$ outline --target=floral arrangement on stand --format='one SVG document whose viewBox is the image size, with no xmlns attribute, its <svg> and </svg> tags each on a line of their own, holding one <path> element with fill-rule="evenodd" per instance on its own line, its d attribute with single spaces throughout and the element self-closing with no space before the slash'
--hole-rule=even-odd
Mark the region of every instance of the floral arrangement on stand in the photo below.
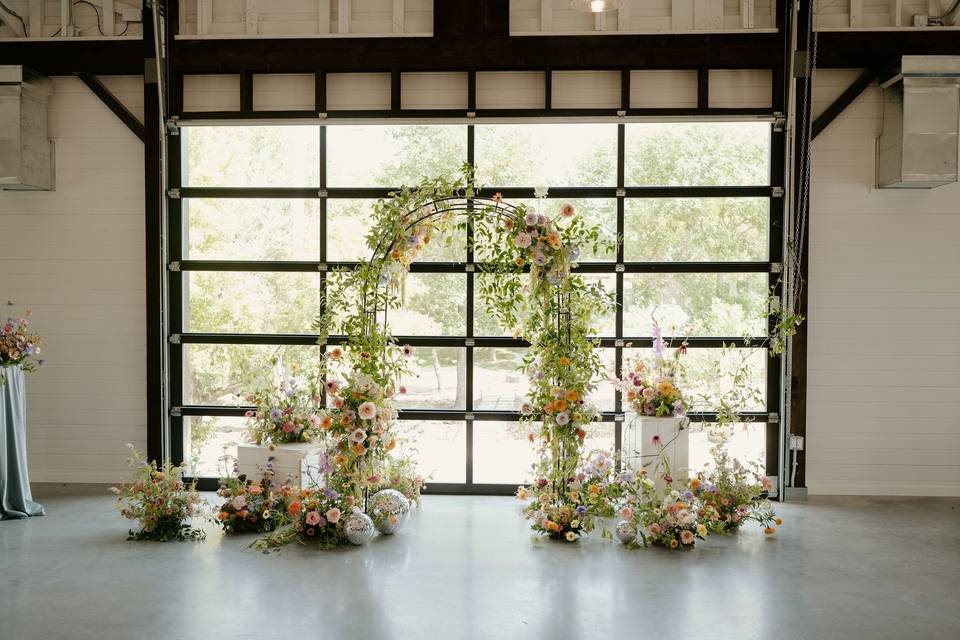
<svg viewBox="0 0 960 640">
<path fill-rule="evenodd" d="M 318 404 L 322 399 L 316 390 L 294 378 L 290 378 L 279 385 L 265 388 L 247 397 L 247 401 L 254 405 L 255 409 L 249 410 L 245 413 L 248 423 L 248 432 L 251 440 L 258 445 L 269 443 L 280 444 L 310 442 L 314 439 L 321 424 Z"/>
<path fill-rule="evenodd" d="M 687 412 L 687 403 L 682 393 L 676 386 L 683 370 L 681 357 L 687 352 L 687 343 L 683 342 L 668 355 L 667 346 L 662 336 L 662 328 L 654 321 L 653 330 L 653 357 L 649 362 L 639 357 L 634 358 L 626 363 L 623 376 L 614 383 L 620 389 L 626 402 L 638 416 L 661 417 L 684 417 Z"/>
<path fill-rule="evenodd" d="M 36 366 L 43 366 L 46 361 L 35 357 L 40 353 L 43 342 L 41 336 L 29 331 L 31 311 L 27 309 L 22 318 L 8 317 L 0 327 L 0 369 L 13 366 L 19 366 L 25 371 L 30 372 L 36 370 Z M 0 374 L 0 384 L 4 383 L 5 378 Z M 8 307 L 13 305 L 8 302 Z"/>
<path fill-rule="evenodd" d="M 182 476 L 184 467 L 172 465 L 168 460 L 158 467 L 156 461 L 147 461 L 144 455 L 128 444 L 131 454 L 128 463 L 133 470 L 133 483 L 112 487 L 111 491 L 118 496 L 118 507 L 122 516 L 138 522 L 140 529 L 131 529 L 128 534 L 128 540 L 182 541 L 201 540 L 205 537 L 204 531 L 187 523 L 191 518 L 204 515 L 200 497 L 196 490 L 195 483 L 185 484 Z"/>
<path fill-rule="evenodd" d="M 288 507 L 295 490 L 290 484 L 277 485 L 272 471 L 268 468 L 263 471 L 261 479 L 256 482 L 244 474 L 234 477 L 221 478 L 217 495 L 225 499 L 217 511 L 216 518 L 226 534 L 243 533 L 263 533 L 272 531 L 290 522 Z"/>
</svg>

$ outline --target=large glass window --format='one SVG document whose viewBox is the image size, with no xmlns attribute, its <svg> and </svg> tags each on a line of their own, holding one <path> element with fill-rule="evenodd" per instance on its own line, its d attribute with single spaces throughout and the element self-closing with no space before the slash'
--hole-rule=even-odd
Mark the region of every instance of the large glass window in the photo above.
<svg viewBox="0 0 960 640">
<path fill-rule="evenodd" d="M 603 252 L 584 248 L 580 268 L 585 279 L 601 282 L 617 299 L 617 309 L 595 320 L 606 374 L 592 394 L 603 419 L 588 429 L 586 447 L 611 450 L 618 445 L 625 406 L 611 382 L 627 358 L 648 348 L 654 317 L 667 334 L 690 337 L 686 388 L 694 398 L 724 389 L 712 368 L 725 343 L 748 348 L 767 333 L 763 314 L 771 281 L 771 222 L 779 209 L 770 186 L 771 125 L 757 122 L 613 123 L 517 123 L 507 124 L 430 124 L 295 126 L 209 126 L 184 128 L 179 141 L 182 198 L 172 201 L 170 237 L 181 239 L 170 258 L 180 267 L 171 271 L 171 312 L 181 337 L 171 343 L 176 402 L 184 409 L 172 422 L 184 446 L 179 453 L 197 477 L 216 477 L 241 439 L 245 395 L 274 378 L 310 370 L 319 352 L 310 329 L 326 291 L 339 285 L 338 271 L 370 257 L 364 237 L 375 201 L 403 184 L 414 184 L 422 177 L 454 172 L 472 158 L 482 187 L 519 195 L 510 199 L 551 212 L 567 201 L 611 238 L 623 239 L 619 251 Z M 392 333 L 416 346 L 401 412 L 402 449 L 416 456 L 421 472 L 440 490 L 505 492 L 528 478 L 534 455 L 518 413 L 529 383 L 520 367 L 526 346 L 494 323 L 477 294 L 480 277 L 469 260 L 483 261 L 483 251 L 468 253 L 466 232 L 458 229 L 432 243 L 405 279 L 403 308 L 388 313 Z M 756 415 L 737 432 L 735 454 L 752 459 L 765 453 L 767 414 L 774 394 L 765 350 L 752 348 L 746 354 L 759 400 L 746 411 Z M 706 436 L 693 434 L 691 461 L 699 466 L 706 458 Z M 537 186 L 550 188 L 546 201 L 532 198 Z M 693 419 L 710 419 L 695 404 Z"/>
</svg>

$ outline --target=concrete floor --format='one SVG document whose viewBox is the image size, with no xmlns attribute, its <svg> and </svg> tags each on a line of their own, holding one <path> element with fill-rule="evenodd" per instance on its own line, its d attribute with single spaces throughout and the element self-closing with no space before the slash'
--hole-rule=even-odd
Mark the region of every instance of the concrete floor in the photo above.
<svg viewBox="0 0 960 640">
<path fill-rule="evenodd" d="M 595 538 L 573 545 L 532 541 L 510 498 L 430 496 L 398 536 L 376 539 L 369 547 L 317 552 L 314 548 L 293 546 L 271 555 L 244 550 L 251 537 L 225 538 L 211 526 L 206 543 L 125 543 L 126 524 L 113 510 L 113 497 L 87 491 L 43 496 L 49 516 L 25 521 L 0 521 L 0 640 L 271 639 L 277 638 L 360 639 L 638 638 L 797 639 L 960 638 L 960 499 L 821 498 L 780 506 L 785 526 L 771 539 L 752 526 L 736 537 L 714 537 L 687 554 L 657 549 L 631 551 Z"/>
</svg>

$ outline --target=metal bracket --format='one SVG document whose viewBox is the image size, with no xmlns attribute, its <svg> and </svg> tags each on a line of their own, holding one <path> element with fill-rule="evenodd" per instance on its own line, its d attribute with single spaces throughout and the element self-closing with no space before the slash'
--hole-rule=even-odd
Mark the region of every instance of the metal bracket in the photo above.
<svg viewBox="0 0 960 640">
<path fill-rule="evenodd" d="M 625 420 L 625 414 L 621 413 L 619 413 L 614 415 L 614 421 L 617 422 L 624 422 Z"/>
<path fill-rule="evenodd" d="M 626 117 L 626 110 L 618 110 L 617 113 L 617 117 L 623 118 Z"/>
<path fill-rule="evenodd" d="M 180 128 L 178 123 L 178 119 L 176 116 L 172 116 L 165 121 L 165 128 L 168 135 L 174 136 L 178 136 L 180 132 Z"/>
<path fill-rule="evenodd" d="M 466 115 L 468 119 L 471 119 L 476 118 L 476 112 L 474 111 L 468 111 Z"/>
<path fill-rule="evenodd" d="M 776 262 L 770 264 L 770 272 L 773 273 L 782 273 L 783 269 L 783 267 L 782 263 Z"/>
<path fill-rule="evenodd" d="M 475 345 L 475 339 L 471 338 L 466 338 L 465 341 L 465 346 L 470 347 L 476 346 Z"/>
<path fill-rule="evenodd" d="M 474 420 L 475 418 L 475 414 L 471 412 L 469 412 L 464 415 L 465 420 Z"/>
<path fill-rule="evenodd" d="M 624 273 L 625 271 L 625 265 L 623 264 L 617 264 L 615 267 L 615 272 L 618 273 Z"/>
<path fill-rule="evenodd" d="M 614 346 L 617 347 L 624 347 L 625 343 L 626 342 L 622 339 L 615 339 L 614 342 Z"/>
<path fill-rule="evenodd" d="M 182 407 L 178 406 L 171 407 L 170 414 L 173 417 L 182 417 Z"/>
<path fill-rule="evenodd" d="M 775 112 L 774 117 L 773 130 L 776 132 L 782 132 L 785 130 L 787 122 L 785 115 L 781 112 Z"/>
<path fill-rule="evenodd" d="M 328 115 L 326 112 L 322 112 L 318 113 L 318 118 L 322 120 L 323 120 L 327 119 Z"/>
<path fill-rule="evenodd" d="M 171 334 L 169 337 L 169 342 L 172 344 L 182 344 L 181 335 L 182 334 Z"/>
<path fill-rule="evenodd" d="M 174 272 L 180 272 L 181 270 L 181 266 L 180 262 L 176 261 L 174 261 L 169 263 L 168 267 L 169 271 Z"/>
<path fill-rule="evenodd" d="M 327 272 L 329 268 L 328 264 L 324 263 L 320 263 L 317 265 L 318 271 L 323 272 Z"/>
<path fill-rule="evenodd" d="M 474 273 L 477 267 L 473 264 L 467 264 L 469 265 L 465 265 L 465 271 L 468 273 Z"/>
<path fill-rule="evenodd" d="M 776 186 L 772 188 L 772 197 L 776 198 L 780 198 L 784 197 L 785 193 L 784 189 L 780 186 Z"/>
<path fill-rule="evenodd" d="M 320 189 L 322 190 L 318 190 L 318 197 L 321 198 L 327 198 L 328 196 L 328 191 L 324 189 Z"/>
<path fill-rule="evenodd" d="M 766 420 L 770 423 L 774 423 L 775 424 L 780 422 L 780 418 L 778 413 L 769 413 L 768 416 L 768 420 Z"/>
<path fill-rule="evenodd" d="M 172 199 L 179 200 L 181 196 L 180 195 L 180 188 L 172 188 L 167 191 L 168 197 Z"/>
<path fill-rule="evenodd" d="M 626 189 L 624 188 L 617 188 L 616 192 L 616 196 L 619 197 L 626 197 Z"/>
</svg>

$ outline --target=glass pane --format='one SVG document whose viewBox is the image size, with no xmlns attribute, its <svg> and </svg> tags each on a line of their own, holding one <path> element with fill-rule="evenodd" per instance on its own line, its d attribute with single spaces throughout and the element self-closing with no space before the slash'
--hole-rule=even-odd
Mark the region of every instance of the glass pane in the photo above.
<svg viewBox="0 0 960 640">
<path fill-rule="evenodd" d="M 625 204 L 625 229 L 624 252 L 626 261 L 764 261 L 768 259 L 769 198 L 685 198 L 681 199 L 626 199 Z"/>
<path fill-rule="evenodd" d="M 410 454 L 417 462 L 417 472 L 427 479 L 427 486 L 432 482 L 447 483 L 464 483 L 466 479 L 466 424 L 462 421 L 420 421 L 400 420 L 397 426 L 401 439 L 401 444 L 395 451 L 397 455 Z"/>
<path fill-rule="evenodd" d="M 613 411 L 615 408 L 615 392 L 612 380 L 616 377 L 615 356 L 615 350 L 607 348 L 600 349 L 601 357 L 604 366 L 604 370 L 601 376 L 595 381 L 596 387 L 594 391 L 590 396 L 589 401 L 599 408 L 602 411 Z"/>
<path fill-rule="evenodd" d="M 181 131 L 183 150 L 183 182 L 184 186 L 203 187 L 308 187 L 319 186 L 320 153 L 319 148 L 319 127 L 310 125 L 266 126 L 243 125 L 237 126 L 183 127 Z"/>
<path fill-rule="evenodd" d="M 766 448 L 766 423 L 756 422 L 752 423 L 740 423 L 731 425 L 732 429 L 729 434 L 727 449 L 731 456 L 752 468 L 752 465 L 759 462 L 762 469 L 765 464 Z M 689 435 L 689 461 L 690 467 L 694 472 L 703 470 L 712 465 L 712 456 L 709 449 L 714 445 L 708 440 L 708 433 L 706 429 L 694 429 Z"/>
<path fill-rule="evenodd" d="M 271 333 L 311 333 L 311 324 L 319 310 L 320 273 L 246 272 L 196 272 L 188 272 L 185 282 L 185 297 L 189 300 L 188 313 L 183 322 L 188 331 L 202 332 Z"/>
<path fill-rule="evenodd" d="M 319 261 L 320 230 L 319 201 L 295 199 L 272 200 L 258 199 L 185 199 L 182 206 L 185 224 L 184 238 L 187 258 L 199 260 L 252 260 L 273 261 L 282 260 Z"/>
<path fill-rule="evenodd" d="M 597 450 L 607 451 L 613 453 L 615 445 L 615 423 L 611 422 L 592 422 L 584 428 L 587 434 L 584 440 L 583 449 L 586 452 Z"/>
<path fill-rule="evenodd" d="M 697 122 L 672 123 L 655 122 L 626 124 L 625 173 L 625 185 L 652 186 L 663 185 L 716 186 L 769 185 L 771 124 L 760 122 Z"/>
<path fill-rule="evenodd" d="M 678 386 L 690 403 L 692 411 L 711 411 L 716 405 L 716 399 L 722 394 L 729 394 L 733 388 L 733 373 L 742 368 L 746 369 L 749 381 L 745 388 L 753 390 L 740 393 L 748 400 L 737 410 L 742 411 L 764 411 L 766 406 L 766 375 L 768 363 L 767 353 L 765 349 L 748 348 L 725 351 L 721 349 L 703 348 L 690 348 L 682 358 L 683 372 Z M 648 362 L 653 357 L 650 349 L 624 349 L 624 367 L 629 366 L 630 359 L 639 355 Z M 629 408 L 625 402 L 624 409 L 629 412 Z"/>
<path fill-rule="evenodd" d="M 628 336 L 650 336 L 654 317 L 667 335 L 716 336 L 734 337 L 745 336 L 763 336 L 766 332 L 767 273 L 657 273 L 653 274 L 626 274 L 624 280 L 624 334 Z"/>
<path fill-rule="evenodd" d="M 615 321 L 616 309 L 612 304 L 609 309 L 603 313 L 595 311 L 592 323 L 596 331 L 595 335 L 598 337 L 614 337 L 616 329 Z M 586 284 L 597 283 L 603 286 L 604 290 L 613 298 L 616 291 L 616 275 L 612 274 L 581 274 Z"/>
<path fill-rule="evenodd" d="M 598 247 L 596 252 L 592 246 L 581 247 L 580 262 L 614 262 L 616 257 L 615 245 L 617 234 L 616 200 L 595 198 L 587 199 L 575 199 L 549 198 L 544 200 L 538 199 L 520 199 L 510 199 L 511 204 L 526 206 L 528 210 L 540 212 L 555 218 L 559 213 L 559 209 L 565 204 L 573 204 L 575 211 L 575 215 L 583 218 L 586 223 L 599 226 L 610 246 L 609 251 Z M 482 259 L 483 247 L 478 247 L 477 252 L 478 259 Z"/>
<path fill-rule="evenodd" d="M 384 125 L 331 126 L 327 128 L 327 167 L 328 185 L 335 187 L 396 187 L 416 184 L 425 176 L 454 175 L 466 160 L 466 125 L 438 125 L 414 124 L 410 125 Z"/>
<path fill-rule="evenodd" d="M 476 126 L 476 168 L 479 184 L 494 187 L 527 186 L 616 186 L 617 124 L 579 124 L 509 124 Z"/>
<path fill-rule="evenodd" d="M 317 370 L 320 353 L 319 347 L 304 346 L 248 345 L 224 344 L 187 344 L 183 345 L 184 376 L 183 381 L 183 392 L 186 403 L 194 405 L 220 405 L 233 406 L 249 404 L 245 399 L 247 395 L 277 381 L 283 376 L 294 375 L 309 379 Z"/>
<path fill-rule="evenodd" d="M 408 273 L 406 277 L 405 292 L 403 306 L 389 311 L 388 320 L 392 333 L 398 336 L 466 336 L 466 273 Z"/>
<path fill-rule="evenodd" d="M 532 480 L 531 469 L 536 460 L 536 453 L 533 445 L 528 438 L 529 429 L 527 425 L 519 422 L 477 421 L 474 425 L 474 454 L 473 479 L 476 484 L 520 484 Z"/>
<path fill-rule="evenodd" d="M 474 297 L 474 336 L 497 337 L 512 336 L 513 332 L 503 328 L 488 310 L 487 306 L 480 297 L 481 282 L 486 278 L 494 277 L 495 276 L 478 273 L 475 276 Z M 520 275 L 520 277 L 525 284 L 529 276 L 525 275 Z"/>
<path fill-rule="evenodd" d="M 327 255 L 329 261 L 353 261 L 370 260 L 373 252 L 366 244 L 366 234 L 370 231 L 373 208 L 376 200 L 330 199 L 327 202 Z M 466 260 L 466 233 L 464 229 L 458 228 L 454 219 L 449 228 L 444 232 L 431 239 L 430 244 L 416 257 L 415 262 L 450 262 Z"/>
<path fill-rule="evenodd" d="M 529 380 L 521 370 L 522 360 L 526 350 L 521 348 L 476 347 L 474 351 L 474 408 L 478 410 L 499 410 L 510 411 L 519 410 L 529 386 Z"/>
<path fill-rule="evenodd" d="M 237 454 L 237 445 L 244 442 L 245 418 L 238 417 L 188 416 L 183 418 L 184 438 L 184 459 L 187 463 L 187 475 L 194 477 L 210 477 L 219 478 L 233 472 L 233 467 Z"/>
<path fill-rule="evenodd" d="M 327 199 L 327 259 L 332 262 L 341 261 L 357 261 L 370 260 L 372 251 L 366 246 L 366 236 L 371 226 L 371 213 L 375 200 L 344 199 Z"/>
<path fill-rule="evenodd" d="M 399 396 L 399 405 L 405 408 L 426 409 L 466 409 L 466 349 L 453 347 L 420 347 L 415 347 L 410 362 L 413 375 L 406 376 L 402 381 L 407 390 L 406 394 Z"/>
</svg>

